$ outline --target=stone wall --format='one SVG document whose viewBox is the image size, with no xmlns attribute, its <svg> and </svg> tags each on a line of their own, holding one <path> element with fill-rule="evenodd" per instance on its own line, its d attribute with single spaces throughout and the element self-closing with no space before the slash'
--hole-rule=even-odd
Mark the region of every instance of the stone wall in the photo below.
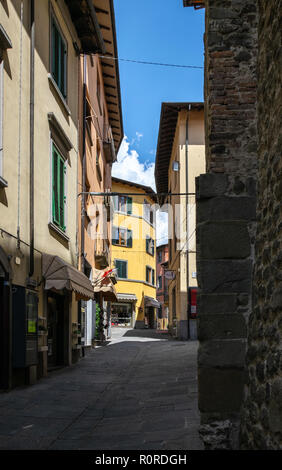
<svg viewBox="0 0 282 470">
<path fill-rule="evenodd" d="M 259 0 L 259 26 L 258 31 L 259 43 L 258 66 L 258 126 L 259 138 L 258 161 L 258 188 L 257 211 L 258 225 L 255 249 L 256 261 L 253 285 L 253 309 L 248 328 L 248 349 L 247 356 L 248 376 L 241 434 L 242 447 L 246 449 L 282 449 L 282 381 L 281 360 L 282 338 L 282 192 L 282 159 L 281 155 L 282 143 L 282 96 L 281 92 L 282 74 L 282 0 L 265 1 Z"/>
<path fill-rule="evenodd" d="M 198 281 L 200 290 L 199 303 L 198 335 L 200 342 L 198 361 L 199 395 L 199 406 L 201 413 L 201 434 L 207 449 L 237 448 L 241 407 L 243 400 L 246 377 L 245 361 L 248 318 L 252 310 L 252 275 L 254 260 L 254 245 L 256 229 L 257 124 L 256 107 L 257 14 L 256 2 L 244 0 L 207 0 L 206 5 L 205 62 L 205 113 L 207 173 L 197 178 L 197 263 Z"/>
</svg>

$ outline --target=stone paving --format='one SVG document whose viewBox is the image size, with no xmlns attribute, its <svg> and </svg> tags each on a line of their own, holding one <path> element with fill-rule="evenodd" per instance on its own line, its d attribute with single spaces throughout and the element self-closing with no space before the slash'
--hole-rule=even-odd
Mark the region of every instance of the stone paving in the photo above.
<svg viewBox="0 0 282 470">
<path fill-rule="evenodd" d="M 93 349 L 76 365 L 53 372 L 33 386 L 22 387 L 0 395 L 0 449 L 67 449 L 78 450 L 83 449 L 114 450 L 197 450 L 203 448 L 198 435 L 199 419 L 197 400 L 196 358 L 198 345 L 196 341 L 184 342 L 173 340 L 166 334 L 148 330 L 132 330 L 121 328 L 114 328 L 111 341 L 105 346 Z"/>
</svg>

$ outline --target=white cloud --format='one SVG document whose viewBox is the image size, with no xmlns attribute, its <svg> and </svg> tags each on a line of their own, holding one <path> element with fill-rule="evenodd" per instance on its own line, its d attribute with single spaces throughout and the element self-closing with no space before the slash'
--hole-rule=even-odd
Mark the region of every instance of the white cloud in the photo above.
<svg viewBox="0 0 282 470">
<path fill-rule="evenodd" d="M 139 155 L 136 150 L 130 148 L 132 144 L 130 144 L 127 137 L 125 136 L 122 142 L 118 155 L 118 160 L 113 165 L 112 172 L 113 176 L 126 180 L 142 184 L 151 187 L 155 190 L 155 185 L 154 172 L 155 164 L 151 162 L 141 163 Z"/>
<path fill-rule="evenodd" d="M 155 190 L 156 190 L 154 174 L 155 164 L 151 162 L 141 162 L 139 154 L 135 149 L 131 149 L 132 143 L 129 143 L 128 138 L 125 136 L 121 144 L 117 160 L 113 165 L 112 170 L 112 175 L 119 178 L 148 186 Z M 157 245 L 162 244 L 167 242 L 167 214 L 159 211 L 157 213 L 157 225 L 156 229 Z M 136 132 L 137 139 L 141 139 L 142 135 L 141 133 Z"/>
</svg>

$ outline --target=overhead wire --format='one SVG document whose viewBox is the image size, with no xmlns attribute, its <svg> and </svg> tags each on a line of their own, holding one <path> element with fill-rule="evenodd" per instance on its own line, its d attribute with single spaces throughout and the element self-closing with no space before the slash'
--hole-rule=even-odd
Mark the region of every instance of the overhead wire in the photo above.
<svg viewBox="0 0 282 470">
<path fill-rule="evenodd" d="M 117 61 L 121 61 L 146 65 L 153 65 L 167 67 L 185 68 L 194 69 L 202 69 L 205 67 L 201 66 L 192 65 L 184 64 L 175 64 L 169 63 L 155 62 L 143 60 L 131 59 L 120 58 L 116 57 L 101 55 L 99 55 L 99 58 L 112 60 Z"/>
</svg>

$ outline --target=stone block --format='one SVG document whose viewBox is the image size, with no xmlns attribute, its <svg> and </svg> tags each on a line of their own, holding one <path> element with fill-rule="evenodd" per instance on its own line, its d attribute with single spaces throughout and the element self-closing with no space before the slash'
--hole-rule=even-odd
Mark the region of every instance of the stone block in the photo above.
<svg viewBox="0 0 282 470">
<path fill-rule="evenodd" d="M 269 422 L 270 428 L 273 433 L 278 433 L 282 434 L 282 378 L 278 377 L 272 385 L 271 390 L 269 410 Z"/>
<path fill-rule="evenodd" d="M 208 314 L 231 313 L 235 313 L 237 306 L 237 294 L 202 294 L 202 293 L 197 296 L 199 314 Z"/>
<path fill-rule="evenodd" d="M 198 319 L 198 337 L 200 341 L 210 340 L 215 339 L 231 339 L 246 338 L 247 334 L 247 331 L 245 319 L 243 315 L 237 314 L 230 314 L 226 315 L 222 314 L 211 314 L 209 315 L 200 315 Z"/>
<path fill-rule="evenodd" d="M 253 264 L 251 260 L 200 260 L 198 263 L 198 272 L 199 270 L 198 279 L 200 288 L 207 293 L 233 293 L 238 292 L 251 293 L 252 264 Z"/>
<path fill-rule="evenodd" d="M 201 367 L 198 369 L 199 399 L 198 404 L 201 412 L 218 412 L 216 413 L 236 412 L 240 410 L 243 398 L 243 391 L 245 375 L 244 371 L 239 369 L 220 369 L 209 367 Z"/>
<path fill-rule="evenodd" d="M 200 344 L 198 352 L 198 365 L 201 367 L 206 366 L 206 367 L 229 368 L 244 368 L 245 361 L 246 345 L 246 340 L 242 339 L 236 340 L 216 340 L 206 341 Z"/>
<path fill-rule="evenodd" d="M 227 259 L 246 258 L 250 256 L 251 252 L 251 248 L 250 239 L 246 222 L 240 221 L 223 221 L 219 222 L 207 222 L 199 226 L 197 230 L 198 231 L 200 247 L 200 254 L 202 259 Z"/>
<path fill-rule="evenodd" d="M 227 189 L 228 183 L 228 179 L 226 174 L 222 174 L 205 173 L 207 174 L 202 174 L 196 178 L 196 196 L 198 199 L 215 197 L 216 196 L 220 196 L 224 195 Z"/>
<path fill-rule="evenodd" d="M 250 221 L 256 219 L 256 198 L 247 196 L 229 197 L 222 196 L 220 197 L 216 197 L 209 199 L 202 199 L 197 201 L 196 214 L 197 220 L 197 224 L 208 221 L 237 220 L 243 220 Z"/>
</svg>

